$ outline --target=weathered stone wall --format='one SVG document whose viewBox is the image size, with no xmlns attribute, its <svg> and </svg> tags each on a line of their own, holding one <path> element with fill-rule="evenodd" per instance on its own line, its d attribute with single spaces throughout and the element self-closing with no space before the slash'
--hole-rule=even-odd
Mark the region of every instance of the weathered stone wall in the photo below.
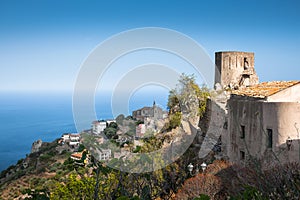
<svg viewBox="0 0 300 200">
<path fill-rule="evenodd" d="M 227 141 L 231 141 L 227 145 L 227 151 L 230 160 L 237 163 L 244 163 L 252 157 L 262 160 L 265 166 L 267 166 L 278 163 L 278 158 L 281 163 L 292 161 L 299 161 L 300 154 L 299 143 L 299 134 L 296 128 L 298 123 L 300 125 L 300 103 L 292 102 L 267 102 L 252 98 L 246 97 L 232 96 L 228 102 L 228 107 L 229 113 L 228 120 L 228 126 L 229 132 Z M 268 129 L 272 131 L 272 147 L 268 147 Z M 292 146 L 289 151 L 286 144 L 286 142 L 289 136 L 293 141 Z M 243 152 L 245 153 L 245 157 L 243 159 Z"/>
<path fill-rule="evenodd" d="M 227 104 L 221 99 L 208 99 L 207 102 L 207 107 L 205 112 L 199 123 L 200 131 L 201 129 L 201 135 L 199 140 L 198 138 L 198 140 L 201 145 L 201 147 L 198 156 L 199 158 L 203 158 L 207 155 L 217 146 L 215 145 L 221 145 L 219 146 L 222 150 L 223 151 L 218 153 L 223 157 L 226 157 L 227 154 L 226 149 L 223 149 L 222 145 L 227 143 L 227 137 L 222 138 L 228 134 L 227 119 L 227 111 L 225 107 L 226 105 Z M 222 144 L 219 144 L 220 137 L 222 140 Z"/>
<path fill-rule="evenodd" d="M 219 83 L 223 86 L 236 87 L 240 87 L 257 84 L 258 82 L 258 77 L 256 74 L 254 67 L 254 53 L 244 52 L 237 52 L 231 51 L 233 52 L 227 51 L 229 52 L 215 52 L 215 62 L 217 71 L 215 73 L 215 83 Z"/>
</svg>

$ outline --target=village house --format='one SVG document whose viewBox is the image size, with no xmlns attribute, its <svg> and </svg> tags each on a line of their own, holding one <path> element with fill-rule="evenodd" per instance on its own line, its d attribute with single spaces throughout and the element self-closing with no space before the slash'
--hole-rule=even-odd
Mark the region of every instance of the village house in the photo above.
<svg viewBox="0 0 300 200">
<path fill-rule="evenodd" d="M 110 159 L 112 154 L 110 149 L 96 149 L 97 155 L 97 160 L 102 161 L 108 160 Z"/>
<path fill-rule="evenodd" d="M 76 152 L 72 154 L 71 154 L 70 158 L 73 160 L 74 160 L 78 161 L 82 159 L 82 152 Z"/>
<path fill-rule="evenodd" d="M 246 164 L 249 159 L 255 159 L 260 160 L 264 167 L 266 167 L 280 163 L 295 161 L 300 161 L 300 137 L 299 133 L 300 123 L 300 81 L 275 81 L 259 83 L 254 67 L 254 53 L 240 52 L 216 52 L 216 67 L 220 73 L 216 72 L 215 79 L 215 83 L 220 83 L 227 92 L 228 96 L 224 113 L 224 124 L 221 137 L 222 143 L 222 150 L 229 160 L 235 163 Z"/>
<path fill-rule="evenodd" d="M 62 140 L 61 143 L 63 144 L 65 143 L 71 146 L 78 146 L 80 143 L 80 134 L 76 133 L 66 133 L 62 135 L 61 140 Z"/>
<path fill-rule="evenodd" d="M 76 152 L 72 154 L 71 154 L 70 158 L 75 161 L 83 161 L 81 162 L 76 162 L 76 164 L 80 164 L 85 165 L 88 163 L 89 159 L 89 155 L 86 149 L 85 149 L 81 152 Z"/>
<path fill-rule="evenodd" d="M 102 133 L 107 126 L 107 122 L 103 120 L 96 120 L 98 121 L 93 121 L 92 124 L 92 132 L 93 134 L 97 134 L 98 135 Z"/>
</svg>

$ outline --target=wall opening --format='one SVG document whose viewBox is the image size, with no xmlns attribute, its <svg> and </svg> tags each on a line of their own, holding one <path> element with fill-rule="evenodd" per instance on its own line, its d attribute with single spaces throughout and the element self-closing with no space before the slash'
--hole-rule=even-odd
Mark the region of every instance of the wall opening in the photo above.
<svg viewBox="0 0 300 200">
<path fill-rule="evenodd" d="M 243 139 L 245 138 L 245 126 L 243 125 L 241 125 L 240 138 Z"/>
<path fill-rule="evenodd" d="M 240 151 L 240 160 L 245 160 L 245 152 L 244 151 Z"/>
<path fill-rule="evenodd" d="M 239 82 L 239 86 L 249 86 L 250 84 L 250 75 L 248 74 L 243 74 Z"/>
<path fill-rule="evenodd" d="M 249 63 L 247 57 L 244 57 L 244 70 L 247 70 L 249 67 Z"/>
<path fill-rule="evenodd" d="M 228 122 L 226 120 L 223 125 L 223 128 L 227 130 L 228 128 Z"/>
<path fill-rule="evenodd" d="M 273 144 L 273 133 L 272 129 L 267 129 L 267 148 L 272 148 Z"/>
</svg>

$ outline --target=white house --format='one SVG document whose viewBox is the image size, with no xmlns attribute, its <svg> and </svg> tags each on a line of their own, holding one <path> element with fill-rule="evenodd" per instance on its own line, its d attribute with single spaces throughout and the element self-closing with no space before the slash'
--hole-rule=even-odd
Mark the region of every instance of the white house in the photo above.
<svg viewBox="0 0 300 200">
<path fill-rule="evenodd" d="M 71 141 L 79 141 L 80 139 L 80 134 L 75 133 L 71 134 L 73 133 L 69 134 L 69 137 Z"/>
<path fill-rule="evenodd" d="M 64 133 L 61 138 L 62 138 L 62 139 L 64 143 L 70 140 L 69 133 Z"/>
<path fill-rule="evenodd" d="M 98 149 L 96 150 L 98 155 L 98 160 L 103 161 L 103 160 L 107 160 L 111 158 L 111 150 L 109 149 Z"/>
<path fill-rule="evenodd" d="M 113 122 L 116 123 L 116 120 L 112 119 L 108 119 L 110 120 L 106 120 L 106 121 L 108 125 Z"/>
<path fill-rule="evenodd" d="M 63 137 L 61 137 L 64 143 L 68 143 L 70 145 L 75 146 L 79 145 L 80 141 L 80 134 L 76 133 L 66 133 L 61 136 Z"/>
<path fill-rule="evenodd" d="M 92 132 L 95 134 L 99 134 L 104 131 L 104 130 L 107 126 L 107 122 L 105 121 L 93 121 L 92 124 Z"/>
</svg>

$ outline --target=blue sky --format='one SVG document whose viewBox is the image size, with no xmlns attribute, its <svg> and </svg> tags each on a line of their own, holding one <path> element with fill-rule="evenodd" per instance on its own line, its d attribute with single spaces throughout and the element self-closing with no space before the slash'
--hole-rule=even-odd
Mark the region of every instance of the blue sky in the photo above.
<svg viewBox="0 0 300 200">
<path fill-rule="evenodd" d="M 115 1 L 43 0 L 45 1 L 35 0 L 20 1 L 12 0 L 0 0 L 0 91 L 25 91 L 29 90 L 38 91 L 72 91 L 75 80 L 81 64 L 91 51 L 102 41 L 115 34 L 129 29 L 145 27 L 160 27 L 172 29 L 183 33 L 194 39 L 205 48 L 210 57 L 214 60 L 214 52 L 224 50 L 250 51 L 255 52 L 256 69 L 261 81 L 278 80 L 300 80 L 299 48 L 300 44 L 300 2 L 295 0 L 255 0 L 247 1 L 241 0 L 189 1 L 171 1 L 161 0 L 143 1 L 139 0 Z"/>
</svg>

